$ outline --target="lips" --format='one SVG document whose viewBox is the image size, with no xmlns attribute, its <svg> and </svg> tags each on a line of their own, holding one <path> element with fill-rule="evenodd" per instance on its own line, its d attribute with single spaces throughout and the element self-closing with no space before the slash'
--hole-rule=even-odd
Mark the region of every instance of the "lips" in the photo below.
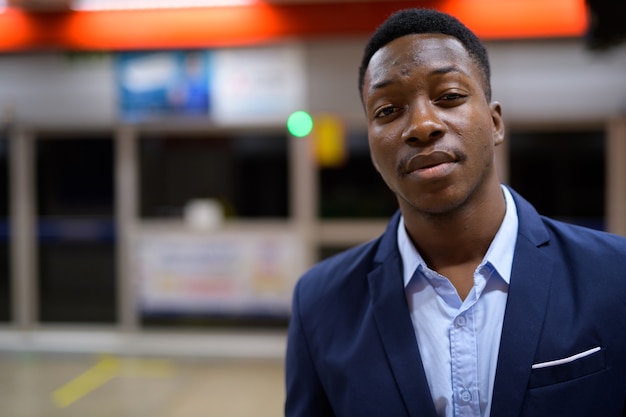
<svg viewBox="0 0 626 417">
<path fill-rule="evenodd" d="M 408 174 L 415 172 L 417 173 L 431 171 L 438 168 L 443 168 L 446 166 L 450 166 L 458 161 L 458 158 L 453 154 L 446 151 L 432 151 L 432 152 L 416 155 L 408 161 L 405 167 L 405 172 Z"/>
</svg>

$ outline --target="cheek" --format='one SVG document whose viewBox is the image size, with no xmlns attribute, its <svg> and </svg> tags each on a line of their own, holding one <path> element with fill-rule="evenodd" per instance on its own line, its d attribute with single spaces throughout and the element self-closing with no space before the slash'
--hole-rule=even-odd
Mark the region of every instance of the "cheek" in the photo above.
<svg viewBox="0 0 626 417">
<path fill-rule="evenodd" d="M 472 148 L 476 152 L 486 155 L 492 151 L 490 150 L 494 145 L 494 141 L 491 126 L 491 120 L 485 119 L 483 114 L 479 114 L 468 118 L 461 124 L 456 127 L 456 133 L 465 144 L 466 148 Z"/>
<path fill-rule="evenodd" d="M 493 163 L 495 148 L 491 134 L 491 132 L 487 129 L 476 129 L 472 134 L 469 147 L 467 150 L 477 169 L 484 169 L 492 165 Z"/>
<path fill-rule="evenodd" d="M 395 153 L 394 142 L 392 139 L 383 137 L 376 137 L 368 142 L 369 143 L 371 154 L 371 158 L 376 168 L 380 171 L 386 167 L 394 164 Z"/>
</svg>

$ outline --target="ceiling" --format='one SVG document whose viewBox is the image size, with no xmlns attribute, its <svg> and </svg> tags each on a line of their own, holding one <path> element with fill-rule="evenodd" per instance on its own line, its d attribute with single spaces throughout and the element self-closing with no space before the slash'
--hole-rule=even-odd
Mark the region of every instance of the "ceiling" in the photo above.
<svg viewBox="0 0 626 417">
<path fill-rule="evenodd" d="M 62 12 L 71 10 L 70 6 L 73 0 L 6 0 L 6 2 L 9 6 L 21 9 L 30 12 Z M 264 3 L 273 4 L 300 4 L 323 3 L 336 4 L 340 3 L 363 2 L 364 0 L 259 0 Z M 365 0 L 368 2 L 382 2 L 385 0 Z"/>
</svg>

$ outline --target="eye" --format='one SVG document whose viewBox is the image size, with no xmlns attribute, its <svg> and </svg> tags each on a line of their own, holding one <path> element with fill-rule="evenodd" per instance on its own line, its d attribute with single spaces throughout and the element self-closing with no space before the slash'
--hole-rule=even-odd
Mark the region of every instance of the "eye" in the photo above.
<svg viewBox="0 0 626 417">
<path fill-rule="evenodd" d="M 387 105 L 387 106 L 382 107 L 375 111 L 374 116 L 376 118 L 382 118 L 393 115 L 395 113 L 400 110 L 398 109 L 400 108 L 391 105 Z"/>
<path fill-rule="evenodd" d="M 451 92 L 452 93 L 448 93 L 444 94 L 434 101 L 437 103 L 451 105 L 455 104 L 459 104 L 465 100 L 468 96 L 466 94 Z"/>
<path fill-rule="evenodd" d="M 442 100 L 449 101 L 462 99 L 466 97 L 467 96 L 459 93 L 449 93 L 444 95 L 443 95 L 440 100 Z"/>
</svg>

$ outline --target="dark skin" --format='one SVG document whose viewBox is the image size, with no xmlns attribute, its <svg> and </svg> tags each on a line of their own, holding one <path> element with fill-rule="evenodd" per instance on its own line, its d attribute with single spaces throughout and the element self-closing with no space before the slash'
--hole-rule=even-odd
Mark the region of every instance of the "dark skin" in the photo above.
<svg viewBox="0 0 626 417">
<path fill-rule="evenodd" d="M 369 142 L 373 163 L 391 190 L 396 194 L 408 234 L 430 268 L 448 278 L 455 287 L 461 299 L 465 299 L 473 285 L 473 273 L 485 255 L 504 218 L 505 202 L 495 164 L 495 147 L 504 140 L 504 126 L 499 103 L 488 101 L 485 94 L 485 82 L 479 67 L 458 40 L 450 36 L 437 34 L 414 34 L 395 39 L 375 53 L 370 62 L 366 73 L 362 97 L 367 118 Z"/>
</svg>

